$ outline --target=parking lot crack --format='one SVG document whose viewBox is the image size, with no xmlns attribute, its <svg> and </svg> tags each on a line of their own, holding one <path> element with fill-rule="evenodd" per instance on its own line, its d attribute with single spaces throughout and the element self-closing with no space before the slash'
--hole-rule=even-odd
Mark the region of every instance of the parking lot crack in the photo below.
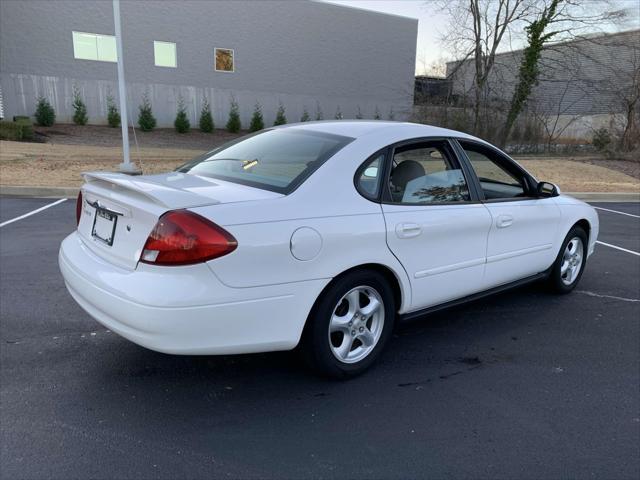
<svg viewBox="0 0 640 480">
<path fill-rule="evenodd" d="M 616 296 L 600 294 L 594 292 L 588 291 L 578 291 L 577 289 L 576 293 L 578 293 L 593 297 L 600 298 L 606 298 L 619 301 L 628 302 L 640 302 L 640 299 L 635 299 Z"/>
</svg>

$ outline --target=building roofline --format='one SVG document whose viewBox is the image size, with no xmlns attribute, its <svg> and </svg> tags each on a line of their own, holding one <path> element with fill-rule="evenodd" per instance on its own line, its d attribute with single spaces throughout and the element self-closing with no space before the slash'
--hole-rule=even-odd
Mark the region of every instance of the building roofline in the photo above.
<svg viewBox="0 0 640 480">
<path fill-rule="evenodd" d="M 311 2 L 317 4 L 328 5 L 334 7 L 353 10 L 369 14 L 380 15 L 388 17 L 393 17 L 406 20 L 411 20 L 416 22 L 420 21 L 416 18 L 397 14 L 376 11 L 354 6 L 341 4 L 337 3 L 333 3 L 333 0 L 308 0 Z"/>
<path fill-rule="evenodd" d="M 611 33 L 593 33 L 575 37 L 571 39 L 564 40 L 553 43 L 550 43 L 544 46 L 545 49 L 564 45 L 586 41 L 592 41 L 595 39 L 608 37 L 611 38 L 622 35 L 626 35 L 636 33 L 640 34 L 640 29 L 635 28 Z M 496 53 L 496 57 L 500 56 L 516 54 L 523 51 L 524 47 L 519 49 Z M 472 60 L 468 58 L 465 60 L 453 60 L 446 62 L 446 65 L 455 64 L 462 62 Z"/>
</svg>

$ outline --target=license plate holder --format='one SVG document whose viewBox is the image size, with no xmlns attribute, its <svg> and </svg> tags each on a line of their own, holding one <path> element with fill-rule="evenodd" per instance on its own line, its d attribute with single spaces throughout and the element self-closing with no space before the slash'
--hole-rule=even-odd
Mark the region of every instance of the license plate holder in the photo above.
<svg viewBox="0 0 640 480">
<path fill-rule="evenodd" d="M 103 208 L 97 207 L 95 212 L 93 225 L 92 228 L 92 237 L 109 246 L 113 245 L 118 216 L 118 215 Z"/>
</svg>

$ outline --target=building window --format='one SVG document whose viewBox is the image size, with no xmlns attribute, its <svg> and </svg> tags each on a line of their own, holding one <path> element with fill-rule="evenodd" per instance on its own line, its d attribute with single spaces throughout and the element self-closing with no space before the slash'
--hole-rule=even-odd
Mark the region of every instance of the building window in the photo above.
<svg viewBox="0 0 640 480">
<path fill-rule="evenodd" d="M 117 62 L 116 43 L 114 36 L 73 31 L 72 34 L 73 38 L 74 58 L 79 59 L 110 62 Z"/>
<path fill-rule="evenodd" d="M 177 68 L 176 44 L 171 42 L 158 41 L 154 41 L 154 50 L 155 66 Z"/>
<path fill-rule="evenodd" d="M 234 49 L 215 48 L 215 70 L 225 72 L 234 72 Z"/>
</svg>

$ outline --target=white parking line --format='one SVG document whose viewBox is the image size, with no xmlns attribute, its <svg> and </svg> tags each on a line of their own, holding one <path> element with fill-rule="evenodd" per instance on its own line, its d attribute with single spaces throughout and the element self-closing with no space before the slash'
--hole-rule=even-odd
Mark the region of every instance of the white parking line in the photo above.
<svg viewBox="0 0 640 480">
<path fill-rule="evenodd" d="M 595 206 L 592 208 L 605 211 L 619 214 L 636 218 L 640 218 L 640 216 L 638 215 L 628 213 L 610 209 L 599 207 L 595 207 Z"/>
<path fill-rule="evenodd" d="M 25 214 L 6 221 L 1 223 L 0 222 L 0 227 L 3 227 L 7 225 L 17 221 L 28 217 L 38 213 L 44 210 L 59 204 L 67 200 L 68 199 L 64 198 L 51 203 L 39 208 Z"/>
<path fill-rule="evenodd" d="M 599 241 L 596 241 L 596 243 L 602 245 L 615 249 L 628 253 L 638 256 L 640 256 L 640 253 L 630 250 L 614 245 Z"/>
</svg>

